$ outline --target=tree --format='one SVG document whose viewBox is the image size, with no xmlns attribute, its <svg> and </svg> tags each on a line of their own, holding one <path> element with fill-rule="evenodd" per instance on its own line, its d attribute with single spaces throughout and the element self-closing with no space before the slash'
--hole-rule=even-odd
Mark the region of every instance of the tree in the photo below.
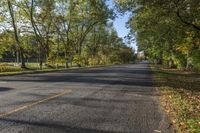
<svg viewBox="0 0 200 133">
<path fill-rule="evenodd" d="M 194 49 L 199 49 L 200 45 L 199 40 L 199 27 L 200 17 L 198 13 L 198 8 L 199 2 L 192 0 L 186 0 L 182 1 L 178 0 L 168 0 L 164 1 L 156 0 L 144 0 L 136 1 L 138 0 L 128 1 L 122 1 L 118 0 L 117 3 L 119 9 L 123 12 L 127 11 L 132 12 L 132 16 L 128 23 L 132 30 L 131 34 L 133 34 L 136 36 L 136 40 L 139 50 L 143 50 L 151 61 L 158 63 L 167 64 L 170 68 L 177 67 L 181 68 L 183 67 L 188 68 Z"/>
<path fill-rule="evenodd" d="M 23 68 L 27 67 L 25 66 L 24 53 L 23 48 L 22 48 L 20 40 L 20 36 L 19 32 L 15 18 L 15 12 L 13 8 L 13 5 L 10 0 L 7 0 L 7 4 L 9 11 L 10 17 L 11 15 L 12 26 L 14 30 L 14 34 L 16 42 L 17 48 L 17 62 L 19 62 L 19 53 L 21 56 L 21 67 Z"/>
<path fill-rule="evenodd" d="M 56 66 L 58 68 L 59 62 L 64 63 L 67 69 L 69 63 L 79 66 L 88 65 L 93 65 L 115 63 L 121 63 L 129 61 L 128 57 L 132 55 L 131 49 L 124 44 L 121 38 L 119 38 L 116 32 L 113 28 L 113 26 L 108 24 L 110 22 L 114 19 L 113 11 L 106 6 L 106 0 L 65 0 L 18 0 L 14 1 L 8 0 L 2 0 L 0 6 L 0 27 L 0 39 L 1 37 L 0 43 L 2 46 L 0 49 L 1 55 L 7 55 L 15 48 L 13 42 L 9 40 L 12 39 L 12 34 L 14 32 L 16 45 L 18 50 L 21 55 L 23 63 L 25 66 L 24 58 L 38 58 L 40 70 L 43 68 L 44 64 L 49 67 Z M 6 2 L 7 7 L 3 6 Z M 8 22 L 12 21 L 12 25 Z M 128 60 L 125 60 L 125 55 Z M 6 15 L 9 14 L 9 17 Z"/>
</svg>

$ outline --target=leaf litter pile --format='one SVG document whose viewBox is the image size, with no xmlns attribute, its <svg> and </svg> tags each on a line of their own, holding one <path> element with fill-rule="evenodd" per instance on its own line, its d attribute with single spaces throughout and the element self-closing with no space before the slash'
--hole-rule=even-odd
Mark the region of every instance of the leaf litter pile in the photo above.
<svg viewBox="0 0 200 133">
<path fill-rule="evenodd" d="M 153 68 L 154 75 L 155 85 L 158 89 L 160 91 L 161 95 L 160 97 L 161 105 L 165 111 L 169 114 L 171 121 L 174 126 L 176 130 L 176 132 L 185 133 L 200 133 L 200 75 L 192 73 L 186 73 L 178 71 L 173 71 L 162 69 Z"/>
</svg>

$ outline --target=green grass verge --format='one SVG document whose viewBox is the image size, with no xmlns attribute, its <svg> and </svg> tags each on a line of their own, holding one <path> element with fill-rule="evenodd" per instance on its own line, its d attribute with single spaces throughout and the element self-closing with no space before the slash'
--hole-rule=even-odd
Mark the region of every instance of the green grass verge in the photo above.
<svg viewBox="0 0 200 133">
<path fill-rule="evenodd" d="M 65 70 L 64 68 L 59 68 L 61 69 L 49 69 L 35 70 L 27 70 L 25 69 L 20 71 L 16 71 L 2 72 L 1 71 L 0 76 L 14 75 L 21 74 L 37 73 L 48 72 L 54 71 Z"/>
<path fill-rule="evenodd" d="M 14 65 L 10 63 L 11 64 L 5 63 L 0 63 L 0 76 L 9 75 L 19 74 L 28 73 L 44 72 L 53 71 L 53 70 L 57 70 L 58 69 L 49 68 L 45 66 L 44 66 L 42 70 L 38 70 L 40 69 L 35 65 L 37 64 L 33 63 L 26 66 L 28 67 L 25 69 L 23 69 L 18 66 L 14 66 Z"/>
<path fill-rule="evenodd" d="M 157 67 L 153 66 L 152 67 L 152 68 L 154 76 L 155 85 L 157 88 L 161 93 L 160 101 L 163 108 L 169 115 L 171 119 L 171 121 L 179 133 L 200 133 L 200 75 L 192 73 L 187 73 L 179 71 L 155 68 Z"/>
<path fill-rule="evenodd" d="M 14 75 L 21 74 L 38 73 L 49 72 L 54 71 L 65 70 L 76 69 L 93 68 L 106 66 L 110 66 L 113 64 L 102 65 L 90 66 L 86 66 L 78 67 L 75 65 L 71 67 L 67 68 L 64 68 L 66 67 L 60 65 L 59 68 L 55 68 L 55 66 L 52 68 L 45 66 L 44 65 L 42 70 L 39 70 L 38 63 L 32 63 L 26 64 L 27 69 L 23 69 L 17 66 L 14 66 L 13 63 L 0 63 L 0 76 Z"/>
</svg>

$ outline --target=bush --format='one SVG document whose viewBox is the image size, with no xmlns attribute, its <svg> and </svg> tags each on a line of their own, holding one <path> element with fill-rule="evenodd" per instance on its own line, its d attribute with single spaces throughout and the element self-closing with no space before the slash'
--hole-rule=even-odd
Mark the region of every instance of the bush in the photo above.
<svg viewBox="0 0 200 133">
<path fill-rule="evenodd" d="M 0 72 L 8 72 L 21 71 L 22 69 L 18 67 L 11 66 L 7 65 L 9 66 L 4 65 L 0 65 Z"/>
<path fill-rule="evenodd" d="M 192 57 L 194 70 L 200 72 L 200 50 L 198 49 L 199 50 L 195 50 L 193 53 Z"/>
<path fill-rule="evenodd" d="M 85 65 L 85 58 L 81 56 L 75 55 L 73 59 L 73 62 L 77 64 L 78 67 L 80 67 L 84 65 Z"/>
</svg>

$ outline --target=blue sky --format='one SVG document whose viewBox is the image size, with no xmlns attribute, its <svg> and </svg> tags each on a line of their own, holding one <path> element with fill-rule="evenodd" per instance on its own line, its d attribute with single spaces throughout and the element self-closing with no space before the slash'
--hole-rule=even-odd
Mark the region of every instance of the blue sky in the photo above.
<svg viewBox="0 0 200 133">
<path fill-rule="evenodd" d="M 118 36 L 123 38 L 129 33 L 129 29 L 126 28 L 126 23 L 129 19 L 130 13 L 127 13 L 123 15 L 119 15 L 118 13 L 118 17 L 114 20 L 114 26 L 117 32 L 118 32 Z M 107 4 L 108 4 L 110 8 L 113 8 L 114 4 L 113 5 L 113 0 L 108 0 Z M 131 46 L 136 49 L 137 49 L 135 44 L 132 44 Z"/>
</svg>

